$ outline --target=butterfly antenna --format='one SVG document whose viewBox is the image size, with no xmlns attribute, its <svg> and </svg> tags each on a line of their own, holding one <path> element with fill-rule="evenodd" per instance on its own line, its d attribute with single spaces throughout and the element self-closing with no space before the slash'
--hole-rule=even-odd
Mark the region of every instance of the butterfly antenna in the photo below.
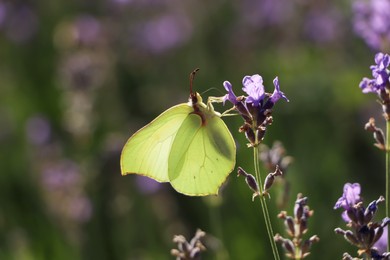
<svg viewBox="0 0 390 260">
<path fill-rule="evenodd" d="M 191 86 L 193 86 L 193 82 L 195 75 L 197 72 L 198 70 L 199 72 L 199 68 L 196 68 L 195 70 L 190 73 L 190 95 L 193 96 L 195 95 L 193 91 L 193 87 Z"/>
</svg>

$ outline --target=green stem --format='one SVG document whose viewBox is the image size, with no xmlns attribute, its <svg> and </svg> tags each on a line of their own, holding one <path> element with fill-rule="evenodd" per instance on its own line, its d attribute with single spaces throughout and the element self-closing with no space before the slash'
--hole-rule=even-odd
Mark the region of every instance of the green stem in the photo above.
<svg viewBox="0 0 390 260">
<path fill-rule="evenodd" d="M 386 123 L 386 164 L 385 162 L 386 167 L 385 172 L 386 170 L 386 217 L 389 217 L 389 175 L 389 157 L 390 139 L 390 121 L 387 120 Z M 387 250 L 389 253 L 389 243 L 387 243 Z M 390 238 L 389 233 L 390 228 L 389 230 L 388 228 L 388 238 Z"/>
<path fill-rule="evenodd" d="M 258 158 L 258 146 L 257 146 L 255 147 L 254 148 L 254 163 L 256 179 L 259 185 L 260 192 L 260 196 L 259 197 L 265 221 L 267 231 L 271 245 L 273 253 L 274 259 L 276 260 L 280 260 L 279 252 L 278 252 L 275 240 L 274 239 L 274 235 L 272 227 L 272 223 L 271 223 L 267 205 L 265 196 L 262 196 L 263 192 L 262 188 L 263 186 L 261 178 L 259 165 Z"/>
</svg>

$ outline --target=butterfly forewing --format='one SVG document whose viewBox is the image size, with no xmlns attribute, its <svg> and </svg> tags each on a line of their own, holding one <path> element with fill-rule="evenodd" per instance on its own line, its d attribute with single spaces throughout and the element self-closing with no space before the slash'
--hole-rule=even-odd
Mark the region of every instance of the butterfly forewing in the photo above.
<svg viewBox="0 0 390 260">
<path fill-rule="evenodd" d="M 150 123 L 131 136 L 123 148 L 121 156 L 121 169 L 122 175 L 133 173 L 147 176 L 161 182 L 165 182 L 169 181 L 168 174 L 168 159 L 173 141 L 174 141 L 179 129 L 182 125 L 184 121 L 193 110 L 193 108 L 187 104 L 180 104 L 165 111 Z"/>
</svg>

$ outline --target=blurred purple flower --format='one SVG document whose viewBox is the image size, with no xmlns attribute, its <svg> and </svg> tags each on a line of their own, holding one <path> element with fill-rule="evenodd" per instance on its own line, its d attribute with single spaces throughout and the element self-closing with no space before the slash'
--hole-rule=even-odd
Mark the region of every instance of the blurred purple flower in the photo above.
<svg viewBox="0 0 390 260">
<path fill-rule="evenodd" d="M 161 188 L 161 184 L 158 182 L 154 180 L 144 176 L 138 176 L 137 174 L 136 179 L 136 184 L 139 191 L 144 194 L 152 194 L 156 192 Z"/>
<path fill-rule="evenodd" d="M 49 123 L 44 117 L 40 116 L 34 116 L 29 119 L 28 120 L 26 124 L 26 132 L 27 138 L 29 142 L 35 145 L 42 145 L 48 142 L 50 138 L 51 132 L 51 128 Z"/>
<path fill-rule="evenodd" d="M 102 31 L 101 25 L 99 21 L 95 18 L 89 15 L 82 15 L 75 20 L 74 25 L 73 31 L 75 40 L 80 43 L 87 45 L 89 45 L 95 43 L 100 39 Z"/>
<path fill-rule="evenodd" d="M 374 49 L 379 50 L 385 43 L 390 44 L 390 0 L 358 0 L 353 3 L 354 19 L 354 29 L 357 34 L 364 39 L 369 46 Z"/>
<path fill-rule="evenodd" d="M 307 36 L 311 39 L 319 43 L 324 43 L 334 41 L 340 33 L 341 16 L 339 12 L 335 10 L 320 10 L 315 10 L 309 13 L 306 19 L 304 29 Z"/>
<path fill-rule="evenodd" d="M 113 5 L 117 7 L 123 7 L 128 5 L 134 6 L 138 8 L 141 7 L 141 8 L 154 9 L 158 9 L 163 6 L 165 6 L 171 4 L 172 6 L 172 1 L 170 0 L 106 0 L 108 1 Z"/>
<path fill-rule="evenodd" d="M 272 0 L 254 1 L 250 0 L 247 0 L 240 2 L 239 7 L 243 15 L 244 22 L 256 27 L 261 27 L 265 25 L 281 25 L 285 23 L 289 19 L 292 17 L 294 9 L 294 1 Z"/>
<path fill-rule="evenodd" d="M 27 42 L 29 40 L 34 36 L 38 29 L 38 18 L 35 12 L 27 5 L 23 5 L 11 4 L 6 11 L 4 18 L 4 28 L 6 36 L 12 41 L 19 44 Z"/>
<path fill-rule="evenodd" d="M 81 223 L 88 221 L 92 214 L 92 205 L 84 190 L 84 179 L 83 179 L 78 165 L 72 161 L 66 160 L 65 160 L 47 165 L 43 170 L 41 178 L 42 186 L 48 206 L 52 213 L 61 221 L 65 221 L 69 220 Z"/>
<path fill-rule="evenodd" d="M 130 4 L 135 1 L 133 0 L 111 0 L 111 1 L 114 5 L 123 6 Z"/>
<path fill-rule="evenodd" d="M 0 28 L 2 27 L 6 18 L 7 11 L 8 7 L 6 3 L 2 2 L 0 2 Z"/>
<path fill-rule="evenodd" d="M 42 181 L 46 189 L 50 190 L 67 189 L 68 187 L 77 186 L 80 181 L 80 174 L 78 166 L 74 163 L 70 161 L 64 161 L 57 164 L 53 164 L 48 166 L 44 169 L 42 177 Z"/>
<path fill-rule="evenodd" d="M 189 19 L 182 15 L 166 15 L 153 20 L 152 20 L 140 26 L 136 36 L 137 38 L 139 47 L 155 53 L 161 53 L 167 50 L 175 48 L 183 44 L 189 39 L 192 32 L 192 26 Z"/>
<path fill-rule="evenodd" d="M 359 86 L 362 90 L 363 93 L 378 93 L 378 95 L 380 91 L 385 89 L 386 85 L 390 84 L 390 71 L 388 68 L 390 65 L 390 57 L 388 54 L 384 54 L 380 52 L 375 55 L 375 65 L 369 66 L 372 71 L 373 79 L 366 78 L 363 78 L 359 85 Z"/>
<path fill-rule="evenodd" d="M 90 201 L 87 197 L 79 195 L 78 196 L 76 195 L 70 202 L 70 204 L 68 210 L 68 216 L 72 219 L 78 222 L 82 223 L 87 221 L 91 218 L 92 214 L 92 206 Z"/>
<path fill-rule="evenodd" d="M 351 209 L 351 208 L 359 202 L 361 202 L 360 194 L 361 190 L 360 184 L 358 183 L 350 184 L 352 183 L 346 183 L 344 186 L 343 191 L 343 195 L 339 198 L 334 207 L 334 209 L 342 208 L 345 210 L 342 214 L 342 217 L 344 221 L 349 222 L 350 220 L 348 216 L 347 215 L 347 210 Z"/>
</svg>

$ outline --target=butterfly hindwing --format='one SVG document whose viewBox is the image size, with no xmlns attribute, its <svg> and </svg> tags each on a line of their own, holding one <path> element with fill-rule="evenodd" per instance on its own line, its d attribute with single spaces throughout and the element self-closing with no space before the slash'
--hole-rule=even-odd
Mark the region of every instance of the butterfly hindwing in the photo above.
<svg viewBox="0 0 390 260">
<path fill-rule="evenodd" d="M 179 192 L 187 195 L 198 196 L 217 194 L 220 187 L 224 182 L 229 174 L 234 169 L 235 161 L 235 143 L 230 133 L 225 124 L 220 117 L 216 116 L 205 115 L 205 120 L 202 124 L 202 118 L 197 114 L 192 113 L 186 117 L 179 129 L 171 148 L 171 152 L 168 161 L 168 174 L 169 180 L 173 187 Z"/>
</svg>

